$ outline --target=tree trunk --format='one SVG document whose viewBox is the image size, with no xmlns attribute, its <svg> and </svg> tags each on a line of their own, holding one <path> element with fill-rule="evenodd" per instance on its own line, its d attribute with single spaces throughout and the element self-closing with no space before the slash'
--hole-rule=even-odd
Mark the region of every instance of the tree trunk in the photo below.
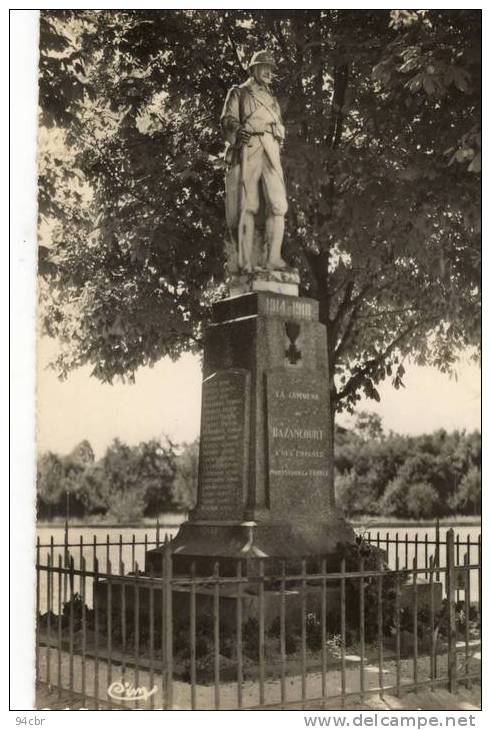
<svg viewBox="0 0 491 730">
<path fill-rule="evenodd" d="M 334 347 L 333 347 L 329 317 L 327 316 L 325 321 L 327 333 L 327 381 L 328 385 L 327 392 L 328 422 L 328 436 L 327 440 L 328 454 L 328 465 L 327 488 L 331 507 L 335 507 L 334 470 L 335 444 L 334 436 L 335 430 L 335 410 L 334 387 Z"/>
<path fill-rule="evenodd" d="M 327 269 L 328 263 L 328 252 L 323 252 L 318 256 L 316 274 L 318 290 L 319 312 L 319 321 L 326 326 L 327 366 L 327 397 L 328 427 L 327 441 L 328 473 L 326 487 L 329 497 L 330 504 L 333 508 L 335 503 L 334 482 L 334 458 L 335 454 L 334 431 L 335 420 L 334 361 L 335 344 L 330 319 L 330 301 L 327 278 L 324 273 Z"/>
</svg>

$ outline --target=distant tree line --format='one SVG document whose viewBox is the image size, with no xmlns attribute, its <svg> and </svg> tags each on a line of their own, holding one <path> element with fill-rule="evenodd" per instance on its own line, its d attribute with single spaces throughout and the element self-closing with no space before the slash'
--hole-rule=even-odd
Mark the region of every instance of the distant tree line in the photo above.
<svg viewBox="0 0 491 730">
<path fill-rule="evenodd" d="M 187 510 L 194 504 L 196 497 L 198 454 L 198 442 L 177 446 L 166 439 L 161 440 L 153 439 L 131 447 L 116 438 L 110 445 L 101 459 L 95 460 L 93 449 L 88 441 L 82 441 L 67 457 L 48 452 L 39 457 L 37 477 L 37 504 L 38 518 L 47 520 L 68 515 L 72 518 L 89 519 L 105 518 L 111 521 L 122 523 L 136 521 L 146 516 L 156 516 L 161 513 Z"/>
<path fill-rule="evenodd" d="M 336 432 L 336 495 L 338 504 L 348 516 L 365 515 L 379 515 L 413 519 L 434 518 L 453 514 L 478 515 L 481 511 L 481 436 L 479 432 L 456 431 L 449 433 L 443 429 L 425 435 L 405 436 L 392 433 L 384 435 L 380 418 L 375 413 L 360 413 L 354 428 L 348 431 L 338 428 Z"/>
<path fill-rule="evenodd" d="M 383 432 L 381 420 L 376 414 L 363 412 L 358 415 L 353 428 L 349 430 L 338 427 L 336 431 L 336 494 L 339 507 L 350 517 L 361 515 L 377 515 L 416 519 L 433 518 L 454 514 L 477 515 L 481 510 L 481 436 L 477 431 L 470 433 L 456 431 L 449 433 L 442 429 L 426 435 L 406 436 Z M 167 512 L 188 511 L 196 502 L 198 470 L 198 441 L 177 446 L 166 439 L 153 439 L 131 447 L 116 438 L 98 461 L 88 441 L 82 441 L 67 457 L 47 452 L 39 458 L 37 486 L 38 518 L 47 520 L 69 514 L 71 518 L 88 519 L 103 519 L 121 523 L 130 522 Z"/>
</svg>

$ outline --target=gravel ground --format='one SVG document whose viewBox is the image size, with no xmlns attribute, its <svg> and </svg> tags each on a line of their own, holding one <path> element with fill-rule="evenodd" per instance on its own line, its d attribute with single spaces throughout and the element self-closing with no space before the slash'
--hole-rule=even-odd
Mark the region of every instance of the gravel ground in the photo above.
<svg viewBox="0 0 491 730">
<path fill-rule="evenodd" d="M 98 692 L 101 709 L 158 709 L 163 707 L 161 676 L 156 671 L 152 676 L 148 669 L 127 667 L 123 675 L 121 665 L 100 660 L 97 664 L 88 656 L 85 663 L 85 699 L 81 697 L 82 689 L 83 669 L 80 655 L 74 655 L 71 663 L 69 653 L 64 651 L 59 653 L 50 650 L 50 677 L 43 674 L 38 678 L 43 689 L 37 700 L 38 708 L 50 706 L 50 702 L 59 702 L 74 709 L 82 707 L 93 708 L 93 699 Z M 304 708 L 321 709 L 322 705 L 318 700 L 322 695 L 322 673 L 310 671 L 303 682 L 300 674 L 286 677 L 285 686 L 286 701 L 292 703 L 292 709 L 302 709 L 302 695 L 305 699 Z M 238 700 L 238 687 L 236 682 L 221 681 L 217 690 L 213 684 L 200 684 L 196 686 L 196 709 L 236 709 Z M 242 685 L 242 703 L 244 707 L 258 707 L 262 692 L 263 704 L 269 705 L 271 709 L 278 709 L 281 701 L 281 683 L 278 678 L 266 677 L 263 686 L 256 680 L 245 680 Z M 133 687 L 158 688 L 149 700 L 136 702 L 121 701 L 111 703 L 107 693 L 108 688 L 114 681 L 126 681 Z M 354 695 L 347 700 L 350 708 L 362 707 L 366 702 L 370 702 L 370 707 L 377 702 L 378 693 L 366 694 L 364 703 L 360 703 L 360 662 L 355 657 L 347 662 L 346 679 L 346 692 Z M 191 689 L 189 683 L 174 678 L 172 710 L 191 709 Z M 341 693 L 341 673 L 337 670 L 328 669 L 325 680 L 327 697 L 334 697 Z M 379 670 L 375 664 L 366 663 L 363 675 L 366 691 L 379 689 Z M 404 659 L 400 665 L 402 690 L 413 682 L 414 666 L 412 659 Z M 383 686 L 387 688 L 396 685 L 395 662 L 389 660 L 384 662 Z M 422 682 L 429 677 L 429 657 L 420 657 L 418 663 L 418 681 Z M 480 652 L 474 651 L 469 664 L 469 672 L 478 673 L 481 667 Z M 438 677 L 446 677 L 446 657 L 438 657 Z M 40 647 L 40 667 L 47 669 L 47 647 Z M 464 657 L 462 652 L 458 652 L 457 668 L 459 673 L 463 673 Z M 63 689 L 62 696 L 58 701 L 58 689 L 49 686 L 58 684 L 58 675 Z M 65 691 L 70 685 L 70 675 L 76 697 Z M 339 698 L 329 702 L 330 707 L 340 707 Z M 445 685 L 436 685 L 437 691 Z"/>
<path fill-rule="evenodd" d="M 355 711 L 369 710 L 373 711 L 396 710 L 441 710 L 450 711 L 455 710 L 466 711 L 479 710 L 481 706 L 481 690 L 480 685 L 476 685 L 470 690 L 460 689 L 458 693 L 453 696 L 443 689 L 432 692 L 423 692 L 416 694 L 403 694 L 401 698 L 387 695 L 382 699 L 377 695 L 371 697 L 364 703 L 348 702 L 344 709 Z M 60 693 L 54 688 L 49 688 L 46 684 L 38 683 L 36 690 L 36 708 L 54 710 L 79 710 L 83 708 L 91 710 L 96 709 L 93 700 L 89 699 L 85 701 L 65 690 Z M 104 702 L 99 702 L 98 710 L 106 711 L 130 709 Z M 318 710 L 318 705 L 311 705 L 307 703 L 305 707 L 305 711 Z M 340 708 L 337 704 L 328 703 L 324 709 L 329 710 Z"/>
</svg>

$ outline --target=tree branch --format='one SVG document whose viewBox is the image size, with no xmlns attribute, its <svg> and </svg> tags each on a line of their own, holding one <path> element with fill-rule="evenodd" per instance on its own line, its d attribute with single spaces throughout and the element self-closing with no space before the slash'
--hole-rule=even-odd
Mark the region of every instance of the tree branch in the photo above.
<svg viewBox="0 0 491 730">
<path fill-rule="evenodd" d="M 343 116 L 341 110 L 343 106 L 348 80 L 348 65 L 334 66 L 333 73 L 334 81 L 331 108 L 331 117 L 329 126 L 326 137 L 326 142 L 331 149 L 335 148 L 339 142 L 341 137 Z"/>
<path fill-rule="evenodd" d="M 274 19 L 271 30 L 277 41 L 286 60 L 288 60 L 289 50 L 281 26 L 281 22 Z"/>
<path fill-rule="evenodd" d="M 336 149 L 338 147 L 342 134 L 344 114 L 343 111 L 344 101 L 348 83 L 349 73 L 349 68 L 347 64 L 340 67 L 339 72 L 340 81 L 339 82 L 336 96 L 336 87 L 333 97 L 333 112 L 335 115 L 335 131 L 331 145 L 332 149 Z"/>
<path fill-rule="evenodd" d="M 381 311 L 374 313 L 362 315 L 359 316 L 359 319 L 369 319 L 381 317 L 388 315 L 399 314 L 410 312 L 416 313 L 417 312 L 426 312 L 427 310 L 422 309 L 415 307 L 409 307 L 407 308 L 395 309 L 391 310 Z"/>
<path fill-rule="evenodd" d="M 372 285 L 367 285 L 361 289 L 359 293 L 353 299 L 351 296 L 354 286 L 354 280 L 350 280 L 346 287 L 343 299 L 332 321 L 331 326 L 334 340 L 336 339 L 339 331 L 342 319 L 351 309 L 351 313 L 345 332 L 342 336 L 334 354 L 335 360 L 339 355 L 341 342 L 344 347 L 352 330 L 356 313 L 360 310 L 362 301 L 370 289 Z"/>
<path fill-rule="evenodd" d="M 374 374 L 374 372 L 387 358 L 408 336 L 426 323 L 424 320 L 412 324 L 407 328 L 386 347 L 383 352 L 379 353 L 376 357 L 370 360 L 362 367 L 356 369 L 354 374 L 346 384 L 341 391 L 337 392 L 336 399 L 338 402 L 351 393 L 355 392 L 363 383 L 367 378 Z"/>
<path fill-rule="evenodd" d="M 230 33 L 228 27 L 227 32 L 227 38 L 234 52 L 239 65 L 243 73 L 247 70 L 244 66 L 236 45 Z"/>
<path fill-rule="evenodd" d="M 300 243 L 301 252 L 306 262 L 313 280 L 317 285 L 317 276 L 315 262 L 316 255 L 310 252 L 309 252 L 301 238 L 296 240 Z M 298 219 L 295 208 L 293 206 L 291 209 L 291 213 L 294 219 L 295 229 L 298 229 Z"/>
<path fill-rule="evenodd" d="M 342 318 L 348 311 L 352 302 L 351 297 L 355 284 L 351 278 L 348 282 L 345 288 L 343 298 L 339 306 L 335 315 L 331 320 L 331 326 L 334 336 L 336 336 L 339 325 Z"/>
<path fill-rule="evenodd" d="M 355 323 L 357 319 L 357 314 L 361 306 L 361 303 L 353 308 L 347 324 L 343 333 L 334 352 L 334 359 L 335 363 L 337 362 L 345 350 L 351 334 Z"/>
</svg>

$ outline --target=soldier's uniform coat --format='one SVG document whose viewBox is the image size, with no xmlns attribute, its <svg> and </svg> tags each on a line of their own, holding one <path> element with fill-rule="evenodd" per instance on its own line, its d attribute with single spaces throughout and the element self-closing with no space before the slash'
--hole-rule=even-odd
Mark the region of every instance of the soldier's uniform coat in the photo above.
<svg viewBox="0 0 491 730">
<path fill-rule="evenodd" d="M 287 210 L 287 203 L 284 179 L 280 158 L 280 146 L 284 138 L 284 127 L 282 123 L 280 107 L 276 99 L 265 86 L 258 83 L 253 77 L 241 85 L 232 87 L 228 93 L 221 116 L 222 127 L 227 144 L 226 155 L 228 166 L 225 182 L 226 194 L 226 213 L 227 223 L 232 233 L 236 232 L 242 208 L 256 214 L 258 223 L 268 214 L 284 216 Z M 237 143 L 237 131 L 242 126 L 252 132 L 260 132 L 262 136 L 252 136 L 244 152 Z"/>
</svg>

